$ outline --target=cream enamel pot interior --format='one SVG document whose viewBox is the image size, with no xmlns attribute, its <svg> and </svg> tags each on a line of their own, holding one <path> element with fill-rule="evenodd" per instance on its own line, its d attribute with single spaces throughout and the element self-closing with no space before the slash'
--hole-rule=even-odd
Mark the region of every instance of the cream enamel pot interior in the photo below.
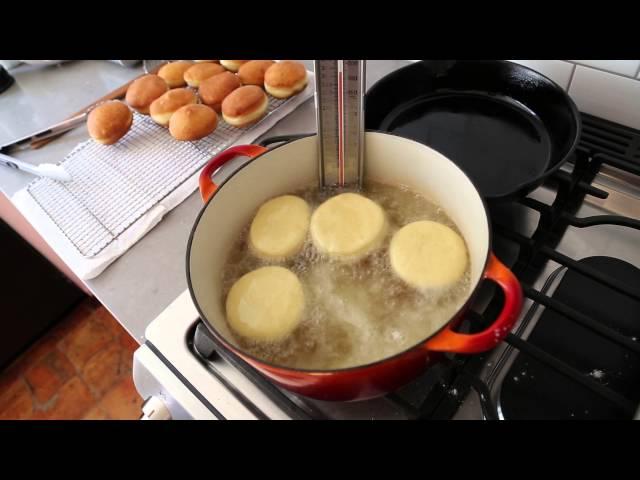
<svg viewBox="0 0 640 480">
<path fill-rule="evenodd" d="M 417 376 L 440 357 L 440 352 L 477 353 L 491 349 L 504 339 L 513 326 L 522 306 L 522 294 L 517 278 L 490 252 L 490 232 L 488 215 L 482 198 L 469 178 L 452 162 L 434 150 L 417 142 L 385 133 L 366 132 L 365 178 L 393 185 L 405 185 L 422 194 L 442 207 L 457 225 L 467 244 L 471 265 L 471 285 L 467 300 L 454 317 L 440 330 L 408 350 L 370 364 L 346 369 L 315 371 L 290 368 L 269 364 L 241 350 L 233 338 L 225 320 L 225 304 L 221 294 L 223 270 L 230 249 L 262 203 L 275 196 L 287 193 L 318 181 L 317 140 L 315 135 L 292 141 L 270 150 L 254 145 L 233 147 L 213 158 L 201 173 L 200 186 L 205 205 L 196 221 L 189 241 L 187 253 L 187 278 L 192 298 L 203 320 L 221 346 L 239 356 L 280 386 L 304 395 L 325 400 L 355 400 L 375 397 L 396 389 Z M 503 310 L 489 328 L 477 334 L 463 334 L 454 332 L 477 288 L 485 278 L 493 280 L 502 288 L 505 298 Z M 224 163 L 239 155 L 254 157 L 218 187 L 211 180 L 211 174 Z"/>
</svg>

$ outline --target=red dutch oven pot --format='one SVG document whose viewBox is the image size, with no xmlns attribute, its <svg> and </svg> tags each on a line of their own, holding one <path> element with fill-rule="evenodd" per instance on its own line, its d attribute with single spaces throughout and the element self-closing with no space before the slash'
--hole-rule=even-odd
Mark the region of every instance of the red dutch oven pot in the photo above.
<svg viewBox="0 0 640 480">
<path fill-rule="evenodd" d="M 522 292 L 518 280 L 491 252 L 489 219 L 485 204 L 473 183 L 454 163 L 433 149 L 411 140 L 381 132 L 365 132 L 365 178 L 393 185 L 404 185 L 422 194 L 442 207 L 456 224 L 466 241 L 470 257 L 471 281 L 468 296 L 455 315 L 437 331 L 402 352 L 366 365 L 334 370 L 310 370 L 290 368 L 268 363 L 244 351 L 237 343 L 226 322 L 222 286 L 223 270 L 229 251 L 260 205 L 272 197 L 318 182 L 317 140 L 315 135 L 291 141 L 270 150 L 254 145 L 232 147 L 213 158 L 203 170 L 200 177 L 200 190 L 205 204 L 197 218 L 189 240 L 187 252 L 187 279 L 193 301 L 207 327 L 222 346 L 240 357 L 281 387 L 306 396 L 323 400 L 344 401 L 362 400 L 386 394 L 409 382 L 442 357 L 443 352 L 473 354 L 493 349 L 510 332 L 522 308 Z M 503 291 L 505 300 L 502 310 L 493 323 L 482 332 L 471 334 L 454 332 L 484 279 L 495 282 Z M 253 158 L 218 186 L 211 180 L 212 174 L 226 162 L 237 156 L 247 156 Z"/>
</svg>

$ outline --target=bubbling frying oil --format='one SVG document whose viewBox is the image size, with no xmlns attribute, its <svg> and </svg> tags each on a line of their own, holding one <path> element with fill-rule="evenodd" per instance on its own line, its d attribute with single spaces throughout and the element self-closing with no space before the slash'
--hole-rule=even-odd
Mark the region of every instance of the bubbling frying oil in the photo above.
<svg viewBox="0 0 640 480">
<path fill-rule="evenodd" d="M 232 248 L 224 270 L 222 300 L 223 304 L 232 285 L 244 274 L 267 265 L 280 265 L 296 273 L 304 288 L 306 309 L 302 322 L 289 338 L 277 343 L 258 343 L 235 335 L 237 344 L 251 354 L 265 361 L 282 366 L 305 369 L 338 369 L 367 364 L 401 352 L 423 340 L 444 326 L 466 300 L 470 284 L 469 260 L 465 273 L 455 285 L 445 290 L 418 291 L 407 285 L 394 274 L 388 258 L 388 248 L 392 235 L 405 224 L 420 220 L 431 220 L 447 225 L 460 234 L 456 226 L 441 208 L 409 189 L 375 182 L 367 182 L 360 193 L 375 201 L 385 210 L 389 225 L 389 231 L 380 249 L 357 262 L 349 264 L 331 260 L 317 252 L 309 237 L 301 252 L 292 258 L 282 262 L 271 262 L 259 259 L 250 252 L 248 244 L 249 225 L 243 230 L 239 241 Z M 320 191 L 315 185 L 290 193 L 305 198 L 313 210 L 335 192 Z"/>
</svg>

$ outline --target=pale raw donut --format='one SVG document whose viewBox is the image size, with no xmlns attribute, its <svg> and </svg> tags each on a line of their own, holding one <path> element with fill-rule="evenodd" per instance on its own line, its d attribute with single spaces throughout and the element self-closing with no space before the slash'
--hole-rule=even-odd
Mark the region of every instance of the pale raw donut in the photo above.
<svg viewBox="0 0 640 480">
<path fill-rule="evenodd" d="M 385 236 L 387 229 L 386 217 L 382 208 L 376 203 L 361 195 L 353 193 L 344 193 L 331 198 L 318 207 L 311 217 L 310 229 L 313 242 L 315 246 L 319 251 L 332 257 L 344 260 L 354 260 L 369 253 L 378 246 Z"/>
<path fill-rule="evenodd" d="M 403 227 L 394 234 L 389 247 L 389 255 L 392 269 L 400 278 L 413 287 L 421 289 L 430 288 L 444 288 L 452 285 L 461 278 L 467 267 L 467 252 L 465 243 L 462 237 L 449 227 L 433 221 L 416 221 Z"/>
<path fill-rule="evenodd" d="M 251 224 L 249 235 L 250 246 L 253 252 L 258 256 L 265 259 L 277 260 L 284 259 L 298 253 L 302 248 L 309 228 L 310 214 L 310 208 L 306 201 L 299 197 L 291 195 L 284 195 L 272 199 L 263 204 L 259 209 Z"/>
<path fill-rule="evenodd" d="M 234 283 L 227 297 L 226 304 L 227 320 L 231 328 L 240 335 L 250 340 L 266 342 L 274 342 L 282 340 L 293 332 L 302 319 L 305 302 L 304 294 L 301 282 L 294 273 L 282 267 L 274 266 L 260 268 L 246 274 Z"/>
</svg>

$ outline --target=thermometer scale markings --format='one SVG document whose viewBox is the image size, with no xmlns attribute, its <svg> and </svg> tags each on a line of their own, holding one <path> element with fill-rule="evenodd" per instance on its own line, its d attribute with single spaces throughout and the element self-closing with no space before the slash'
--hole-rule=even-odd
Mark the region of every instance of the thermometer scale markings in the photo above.
<svg viewBox="0 0 640 480">
<path fill-rule="evenodd" d="M 354 184 L 361 185 L 362 171 L 363 120 L 362 109 L 362 95 L 364 80 L 364 62 L 357 60 L 315 60 L 316 82 L 316 106 L 319 141 L 319 172 L 321 188 L 326 186 Z"/>
<path fill-rule="evenodd" d="M 360 188 L 362 185 L 362 176 L 364 137 L 362 94 L 364 90 L 364 80 L 365 76 L 364 69 L 365 62 L 358 60 L 343 60 L 342 78 L 343 114 L 343 129 L 342 127 L 344 173 L 343 182 L 355 184 Z"/>
</svg>

